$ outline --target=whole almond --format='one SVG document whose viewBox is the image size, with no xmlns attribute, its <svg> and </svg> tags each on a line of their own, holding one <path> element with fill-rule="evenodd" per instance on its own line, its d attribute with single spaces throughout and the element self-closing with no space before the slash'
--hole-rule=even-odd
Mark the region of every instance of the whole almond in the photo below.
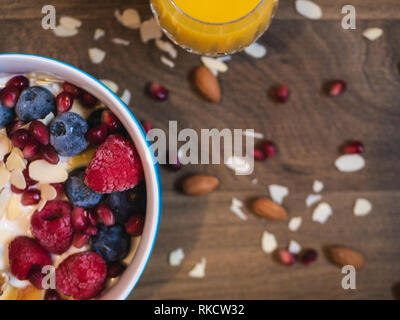
<svg viewBox="0 0 400 320">
<path fill-rule="evenodd" d="M 216 178 L 212 176 L 208 175 L 194 175 L 187 178 L 183 181 L 182 188 L 183 192 L 188 195 L 194 196 L 198 196 L 203 195 L 209 193 L 215 189 L 219 184 L 219 180 Z"/>
<path fill-rule="evenodd" d="M 349 248 L 343 247 L 334 247 L 330 248 L 330 255 L 334 263 L 341 267 L 345 266 L 346 265 L 352 265 L 356 270 L 360 269 L 364 266 L 365 262 L 365 257 L 359 252 Z"/>
<path fill-rule="evenodd" d="M 282 221 L 287 219 L 287 213 L 285 209 L 280 205 L 269 199 L 265 198 L 259 198 L 252 202 L 252 208 L 253 212 L 262 217 L 267 218 L 271 220 L 275 220 Z"/>
<path fill-rule="evenodd" d="M 209 101 L 217 103 L 221 101 L 221 91 L 219 83 L 217 79 L 214 75 L 207 67 L 201 66 L 196 69 L 194 73 L 194 83 L 198 91 Z"/>
</svg>

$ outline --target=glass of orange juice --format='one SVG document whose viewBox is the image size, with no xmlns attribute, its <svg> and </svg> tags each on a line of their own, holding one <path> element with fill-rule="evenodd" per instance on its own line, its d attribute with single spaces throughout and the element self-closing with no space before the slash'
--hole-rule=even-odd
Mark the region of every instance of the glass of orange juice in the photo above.
<svg viewBox="0 0 400 320">
<path fill-rule="evenodd" d="M 171 40 L 185 49 L 191 52 L 205 55 L 214 56 L 229 54 L 242 50 L 251 44 L 261 36 L 268 28 L 276 10 L 279 0 L 151 0 L 151 7 L 163 30 Z"/>
</svg>

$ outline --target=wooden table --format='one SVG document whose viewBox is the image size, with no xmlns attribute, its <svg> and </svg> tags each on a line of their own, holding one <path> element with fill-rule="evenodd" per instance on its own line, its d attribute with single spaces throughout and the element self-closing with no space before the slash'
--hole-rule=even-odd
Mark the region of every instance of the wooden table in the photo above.
<svg viewBox="0 0 400 320">
<path fill-rule="evenodd" d="M 180 51 L 176 67 L 172 70 L 160 62 L 161 53 L 151 44 L 145 45 L 140 40 L 138 32 L 124 28 L 113 16 L 114 9 L 132 7 L 139 9 L 143 19 L 151 16 L 146 0 L 129 1 L 53 1 L 58 15 L 70 15 L 84 21 L 78 35 L 72 38 L 56 38 L 52 32 L 40 29 L 41 9 L 48 2 L 35 0 L 13 1 L 0 0 L 0 51 L 33 53 L 62 60 L 83 69 L 97 77 L 110 79 L 133 92 L 132 109 L 139 118 L 150 120 L 157 127 L 167 129 L 169 120 L 177 120 L 180 128 L 253 128 L 277 143 L 280 155 L 275 159 L 257 164 L 253 176 L 236 176 L 224 165 L 186 167 L 177 173 L 162 170 L 164 206 L 160 231 L 151 259 L 137 287 L 131 295 L 132 299 L 313 299 L 355 299 L 392 298 L 392 286 L 400 281 L 400 125 L 400 78 L 398 65 L 400 61 L 400 9 L 396 0 L 350 0 L 357 10 L 357 30 L 342 30 L 341 25 L 341 8 L 350 1 L 315 0 L 323 7 L 324 19 L 311 22 L 296 14 L 292 1 L 283 0 L 275 20 L 260 42 L 268 47 L 268 56 L 258 61 L 244 54 L 235 55 L 229 64 L 230 70 L 219 77 L 223 91 L 223 102 L 217 105 L 205 102 L 193 91 L 188 79 L 189 72 L 200 63 L 199 57 Z M 303 224 L 297 233 L 289 232 L 286 223 L 275 223 L 259 219 L 246 210 L 249 220 L 242 222 L 228 210 L 233 196 L 244 201 L 267 194 L 266 187 L 273 182 L 290 187 L 290 194 L 285 203 L 290 215 L 303 216 Z M 317 249 L 320 253 L 319 261 L 307 267 L 297 264 L 288 269 L 261 251 L 260 240 L 264 230 L 274 233 L 282 249 L 293 238 L 303 246 Z M 367 261 L 365 268 L 357 274 L 357 290 L 343 290 L 340 285 L 343 274 L 323 255 L 323 247 L 334 244 L 340 244 L 356 248 L 365 254 Z M 359 173 L 340 174 L 332 164 L 338 155 L 337 147 L 347 139 L 361 139 L 366 146 L 367 167 Z M 189 173 L 208 173 L 217 176 L 221 182 L 219 189 L 205 198 L 191 198 L 176 192 L 176 181 Z M 306 208 L 304 201 L 311 190 L 315 178 L 325 182 L 324 199 L 332 205 L 334 213 L 325 225 L 311 222 L 311 209 Z M 320 93 L 324 82 L 336 78 L 344 79 L 350 86 L 346 94 L 335 100 Z M 170 89 L 170 100 L 164 103 L 153 102 L 144 92 L 145 85 L 153 80 L 164 84 Z M 278 82 L 286 84 L 293 90 L 290 102 L 284 105 L 275 104 L 268 96 L 267 91 Z M 367 197 L 374 205 L 373 213 L 365 217 L 355 217 L 351 210 L 357 197 Z M 207 258 L 206 278 L 199 280 L 188 278 L 188 271 L 203 257 Z M 173 268 L 168 265 L 168 252 L 179 247 L 184 249 L 186 257 L 181 266 Z M 107 55 L 101 66 L 90 63 L 87 50 L 95 46 L 106 50 Z M 383 27 L 385 35 L 375 43 L 362 38 L 365 27 Z M 130 47 L 117 46 L 109 41 L 114 37 L 130 39 Z M 92 41 L 95 28 L 105 28 L 107 36 L 96 42 Z M 254 177 L 260 182 L 256 185 L 251 184 Z"/>
</svg>

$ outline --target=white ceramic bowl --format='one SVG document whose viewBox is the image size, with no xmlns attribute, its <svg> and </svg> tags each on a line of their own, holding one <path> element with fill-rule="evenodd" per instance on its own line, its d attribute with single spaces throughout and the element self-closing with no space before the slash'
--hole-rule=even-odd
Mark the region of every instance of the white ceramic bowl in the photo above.
<svg viewBox="0 0 400 320">
<path fill-rule="evenodd" d="M 134 116 L 121 99 L 99 81 L 88 74 L 70 65 L 52 59 L 39 56 L 24 54 L 0 54 L 0 73 L 14 73 L 45 72 L 53 74 L 58 77 L 74 84 L 89 92 L 107 105 L 110 110 L 116 114 L 130 135 L 137 149 L 143 165 L 147 191 L 147 208 L 144 228 L 142 236 L 134 257 L 132 261 L 118 281 L 100 297 L 100 299 L 111 300 L 119 300 L 126 299 L 137 283 L 148 261 L 152 251 L 156 237 L 160 220 L 162 195 L 161 192 L 161 184 L 158 164 L 154 161 L 153 156 L 148 143 L 145 138 L 145 134 L 139 122 Z"/>
</svg>

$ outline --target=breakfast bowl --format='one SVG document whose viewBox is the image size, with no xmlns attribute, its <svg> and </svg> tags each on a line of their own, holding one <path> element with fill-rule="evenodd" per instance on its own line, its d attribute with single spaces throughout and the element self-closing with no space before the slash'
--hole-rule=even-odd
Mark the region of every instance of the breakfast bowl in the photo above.
<svg viewBox="0 0 400 320">
<path fill-rule="evenodd" d="M 56 87 L 60 87 L 64 83 L 71 84 L 93 97 L 104 107 L 117 117 L 121 124 L 124 134 L 134 148 L 141 164 L 141 173 L 142 177 L 141 184 L 145 186 L 145 207 L 143 214 L 144 218 L 143 229 L 140 236 L 132 237 L 129 253 L 124 259 L 126 269 L 115 278 L 105 281 L 101 291 L 96 296 L 91 298 L 109 300 L 119 300 L 126 299 L 136 285 L 145 268 L 151 254 L 157 234 L 161 211 L 161 185 L 158 165 L 151 150 L 151 146 L 146 139 L 146 135 L 140 123 L 120 98 L 104 84 L 88 74 L 70 65 L 52 59 L 34 55 L 9 53 L 11 54 L 0 54 L 0 77 L 11 77 L 15 75 L 27 75 L 30 80 L 34 79 L 37 85 L 48 84 L 54 81 Z M 4 245 L 0 253 L 1 260 L 7 256 L 10 246 Z M 66 259 L 68 251 L 59 256 L 52 255 L 52 259 Z M 26 282 L 14 278 L 14 283 L 20 284 Z M 17 234 L 23 236 L 32 236 L 28 231 L 28 234 Z M 100 147 L 94 151 L 94 157 L 97 151 Z M 2 231 L 0 229 L 0 240 Z M 51 254 L 55 253 L 49 249 Z M 71 111 L 75 111 L 74 106 Z M 86 116 L 82 114 L 83 119 Z M 131 188 L 134 188 L 132 183 Z"/>
</svg>

